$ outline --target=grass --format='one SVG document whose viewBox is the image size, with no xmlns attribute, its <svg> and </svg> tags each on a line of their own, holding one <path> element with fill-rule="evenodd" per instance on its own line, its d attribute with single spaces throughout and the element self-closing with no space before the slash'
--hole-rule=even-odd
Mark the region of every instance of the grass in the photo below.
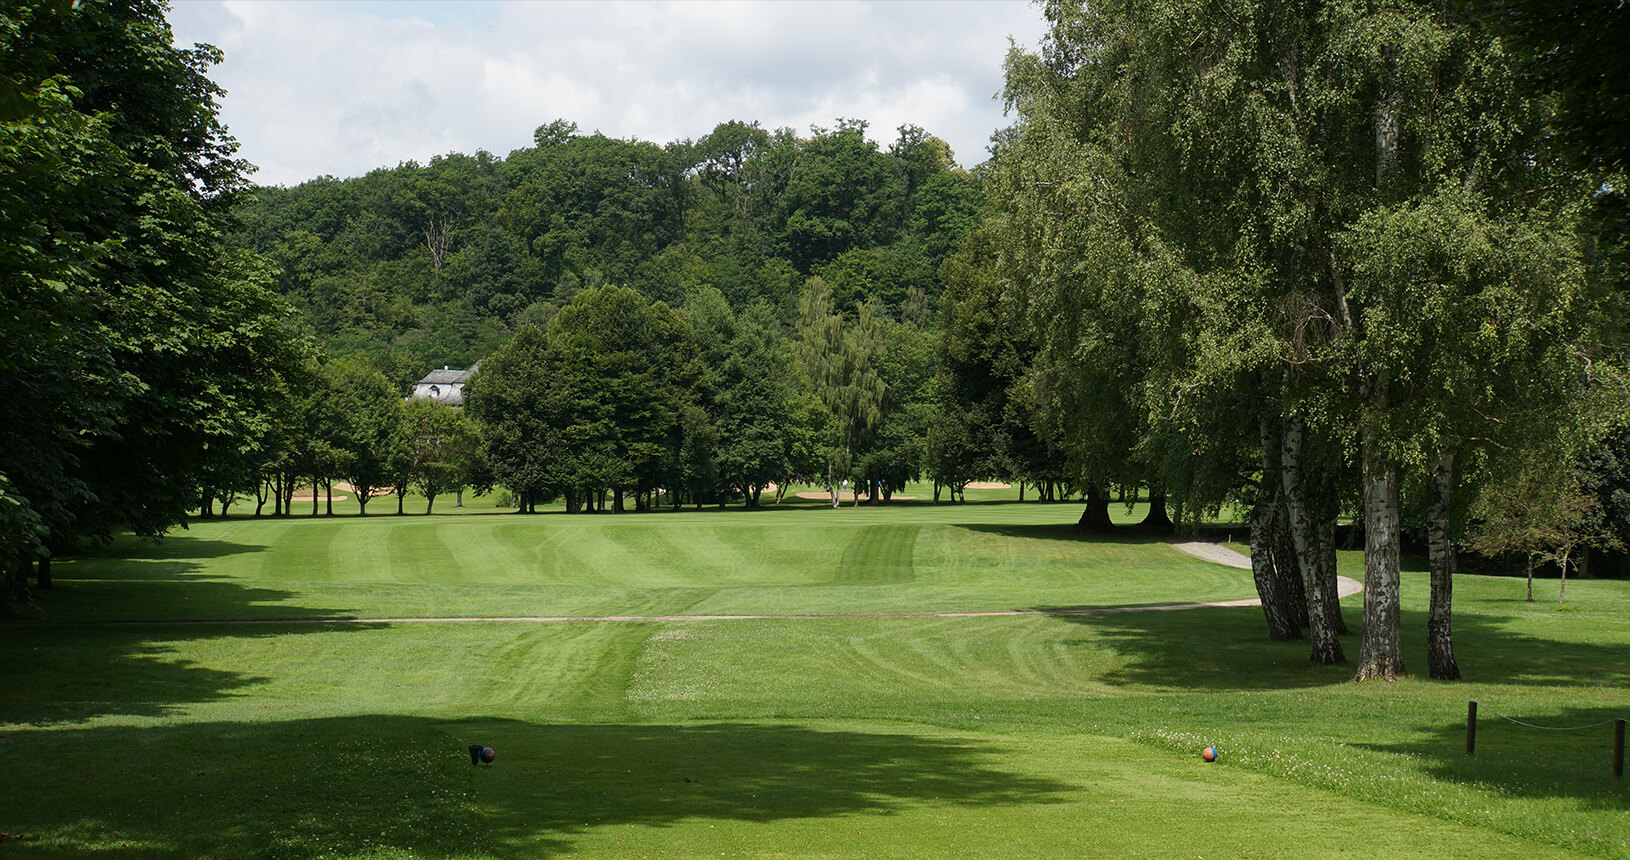
<svg viewBox="0 0 1630 860">
<path fill-rule="evenodd" d="M 1304 644 L 1268 644 L 1258 609 L 1219 609 L 1078 616 L 943 617 L 874 613 L 1140 605 L 1250 596 L 1249 573 L 1200 562 L 1136 534 L 1084 541 L 1071 530 L 1077 506 L 999 503 L 830 510 L 816 503 L 763 511 L 610 517 L 512 516 L 471 508 L 433 517 L 207 521 L 160 545 L 126 540 L 56 567 L 59 588 L 41 598 L 46 617 L 1 623 L 0 828 L 3 857 L 310 857 L 929 857 L 1630 857 L 1630 792 L 1607 772 L 1612 730 L 1545 734 L 1484 715 L 1475 758 L 1462 752 L 1466 700 L 1543 725 L 1582 725 L 1629 712 L 1630 583 L 1570 582 L 1568 606 L 1523 602 L 1520 579 L 1458 578 L 1456 639 L 1467 682 L 1352 686 L 1350 667 L 1310 667 Z M 1406 664 L 1424 668 L 1425 572 L 1405 572 Z M 512 616 L 844 615 L 652 622 L 505 621 Z M 466 743 L 498 749 L 494 765 L 471 767 Z M 362 621 L 465 615 L 475 622 Z M 1223 751 L 1217 765 L 1197 759 L 1207 743 Z M 1355 628 L 1361 596 L 1345 605 Z"/>
</svg>

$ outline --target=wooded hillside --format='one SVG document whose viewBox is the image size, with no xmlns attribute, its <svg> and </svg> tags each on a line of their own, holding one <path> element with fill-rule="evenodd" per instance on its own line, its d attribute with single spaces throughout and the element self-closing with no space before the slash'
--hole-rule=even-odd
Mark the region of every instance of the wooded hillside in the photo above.
<svg viewBox="0 0 1630 860">
<path fill-rule="evenodd" d="M 805 136 L 738 121 L 723 122 L 704 138 L 659 144 L 582 133 L 570 122 L 559 120 L 537 128 L 534 145 L 500 158 L 486 152 L 440 156 L 425 164 L 407 163 L 351 179 L 319 178 L 292 188 L 260 188 L 242 211 L 238 240 L 280 267 L 279 288 L 298 307 L 321 345 L 333 355 L 367 354 L 399 383 L 431 366 L 465 366 L 491 353 L 527 322 L 542 327 L 581 290 L 603 284 L 625 285 L 676 307 L 699 287 L 715 287 L 735 309 L 766 299 L 789 323 L 806 276 L 821 275 L 842 309 L 875 297 L 880 314 L 921 323 L 940 291 L 937 269 L 979 217 L 982 199 L 977 173 L 957 168 L 947 144 L 920 128 L 905 126 L 887 150 L 866 139 L 866 123 L 848 119 Z"/>
</svg>

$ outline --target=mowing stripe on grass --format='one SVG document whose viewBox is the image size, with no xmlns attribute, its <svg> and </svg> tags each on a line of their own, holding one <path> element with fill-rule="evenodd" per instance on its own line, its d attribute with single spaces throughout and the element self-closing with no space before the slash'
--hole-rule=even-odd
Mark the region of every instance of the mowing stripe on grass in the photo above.
<svg viewBox="0 0 1630 860">
<path fill-rule="evenodd" d="M 846 549 L 833 581 L 847 583 L 897 583 L 912 581 L 916 540 L 921 529 L 920 525 L 873 525 L 859 530 Z"/>
</svg>

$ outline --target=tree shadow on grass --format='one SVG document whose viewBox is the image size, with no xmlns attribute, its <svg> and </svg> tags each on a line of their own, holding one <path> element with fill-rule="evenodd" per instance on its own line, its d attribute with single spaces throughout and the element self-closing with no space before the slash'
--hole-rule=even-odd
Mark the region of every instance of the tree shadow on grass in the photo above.
<svg viewBox="0 0 1630 860">
<path fill-rule="evenodd" d="M 0 830 L 25 837 L 7 845 L 8 856 L 82 857 L 118 849 L 155 857 L 351 855 L 398 848 L 425 857 L 465 856 L 472 853 L 536 856 L 571 850 L 577 837 L 614 825 L 671 828 L 692 821 L 770 822 L 864 813 L 884 814 L 916 805 L 989 806 L 1062 802 L 1068 785 L 1002 770 L 997 763 L 1001 750 L 975 740 L 753 724 L 649 725 L 545 725 L 497 719 L 454 721 L 391 715 L 369 715 L 332 719 L 19 731 L 0 741 L 0 762 L 9 778 L 0 803 Z M 492 765 L 471 766 L 468 743 L 491 745 L 499 754 Z"/>
<path fill-rule="evenodd" d="M 92 566 L 109 563 L 218 558 L 240 554 L 264 552 L 269 548 L 262 544 L 196 537 L 190 534 L 172 534 L 158 541 L 123 535 L 104 545 L 67 557 L 58 569 L 59 574 L 76 566 L 88 564 Z"/>
<path fill-rule="evenodd" d="M 1157 529 L 1145 529 L 1132 525 L 1122 526 L 1107 534 L 1082 529 L 1071 523 L 1043 524 L 1015 524 L 967 523 L 955 525 L 957 528 L 1015 538 L 1063 541 L 1081 543 L 1140 545 L 1166 543 L 1170 535 Z"/>
<path fill-rule="evenodd" d="M 1351 666 L 1319 666 L 1308 663 L 1309 647 L 1306 641 L 1269 642 L 1261 609 L 1256 607 L 1209 607 L 1166 611 L 1119 611 L 1100 614 L 1055 616 L 1060 622 L 1090 627 L 1097 641 L 1121 655 L 1120 667 L 1101 676 L 1102 681 L 1111 685 L 1210 690 L 1251 690 L 1317 687 L 1351 680 Z M 1356 656 L 1357 636 L 1343 637 L 1343 646 Z M 1059 607 L 1038 607 L 1055 612 Z"/>
<path fill-rule="evenodd" d="M 351 616 L 344 609 L 314 609 L 297 605 L 297 592 L 241 584 L 231 577 L 210 573 L 207 561 L 234 555 L 265 552 L 267 545 L 179 535 L 157 543 L 125 536 L 95 551 L 65 559 L 55 566 L 53 588 L 36 591 L 30 604 L 16 607 L 9 618 L 0 614 L 0 627 L 38 622 L 59 623 L 178 622 L 257 620 L 315 621 L 341 620 Z"/>
<path fill-rule="evenodd" d="M 173 643 L 181 640 L 263 638 L 327 631 L 361 632 L 387 625 L 343 622 L 348 616 L 344 611 L 301 607 L 294 592 L 245 585 L 200 573 L 202 564 L 187 559 L 260 551 L 263 547 L 182 537 L 171 545 L 136 542 L 109 553 L 109 562 L 63 564 L 55 587 L 37 594 L 36 614 L 0 620 L 0 664 L 7 667 L 6 683 L 0 686 L 0 723 L 46 725 L 78 722 L 105 716 L 165 717 L 188 705 L 225 699 L 266 680 L 258 676 L 214 669 L 175 659 Z M 277 622 L 234 623 L 232 619 L 280 618 Z"/>
<path fill-rule="evenodd" d="M 188 706 L 232 698 L 269 679 L 259 675 L 210 668 L 175 658 L 174 643 L 183 640 L 267 638 L 323 632 L 360 633 L 390 625 L 361 623 L 325 624 L 198 624 L 84 625 L 0 624 L 0 664 L 7 666 L 6 684 L 0 688 L 0 723 L 41 726 L 77 723 L 103 717 L 161 717 L 184 711 Z"/>
<path fill-rule="evenodd" d="M 1613 729 L 1610 720 L 1630 717 L 1630 704 L 1614 707 L 1547 707 L 1507 715 L 1524 722 L 1555 728 L 1593 726 L 1576 731 L 1549 731 L 1518 725 L 1496 716 L 1489 708 L 1481 708 L 1477 726 L 1475 756 L 1465 754 L 1466 725 L 1463 717 L 1416 729 L 1416 739 L 1399 744 L 1352 744 L 1385 753 L 1406 755 L 1424 762 L 1423 771 L 1441 781 L 1464 784 L 1505 795 L 1535 798 L 1570 797 L 1589 809 L 1630 811 L 1630 780 L 1612 776 Z"/>
<path fill-rule="evenodd" d="M 1354 605 L 1343 608 L 1353 632 L 1341 639 L 1349 664 L 1324 667 L 1307 663 L 1309 648 L 1307 641 L 1270 642 L 1260 607 L 1226 607 L 1056 616 L 1061 622 L 1089 626 L 1100 640 L 1122 656 L 1122 668 L 1104 675 L 1105 683 L 1183 689 L 1226 690 L 1293 689 L 1350 681 L 1359 645 L 1359 620 Z M 1630 669 L 1619 645 L 1545 639 L 1510 632 L 1511 617 L 1461 612 L 1454 619 L 1456 651 L 1465 679 L 1479 683 L 1536 686 L 1630 686 Z M 1405 665 L 1423 677 L 1428 664 L 1424 636 L 1427 619 L 1424 611 L 1404 611 Z"/>
</svg>

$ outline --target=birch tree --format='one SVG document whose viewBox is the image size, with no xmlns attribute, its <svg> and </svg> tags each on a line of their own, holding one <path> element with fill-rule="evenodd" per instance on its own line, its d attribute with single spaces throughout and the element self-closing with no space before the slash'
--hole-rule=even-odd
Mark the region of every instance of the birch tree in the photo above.
<svg viewBox="0 0 1630 860">
<path fill-rule="evenodd" d="M 808 280 L 802 294 L 794 350 L 796 366 L 807 385 L 835 418 L 836 437 L 831 440 L 828 455 L 828 483 L 833 507 L 839 504 L 839 482 L 851 478 L 857 454 L 870 442 L 871 435 L 881 421 L 884 383 L 875 364 L 881 346 L 881 337 L 870 305 L 862 305 L 850 321 L 834 308 L 831 293 L 819 277 Z M 853 499 L 858 504 L 858 491 Z"/>
<path fill-rule="evenodd" d="M 1039 52 L 1010 54 L 1006 98 L 1019 115 L 1017 142 L 1005 156 L 1025 166 L 1006 187 L 1011 245 L 1040 250 L 1041 264 L 1019 261 L 1045 350 L 1096 366 L 1069 383 L 1083 408 L 1132 391 L 1150 426 L 1175 420 L 1224 434 L 1241 423 L 1228 398 L 1255 404 L 1278 429 L 1280 483 L 1308 605 L 1313 661 L 1340 662 L 1341 617 L 1335 600 L 1333 528 L 1345 475 L 1356 465 L 1366 536 L 1365 610 L 1356 680 L 1403 675 L 1399 596 L 1400 474 L 1439 468 L 1449 489 L 1458 446 L 1494 436 L 1503 417 L 1490 406 L 1508 395 L 1519 410 L 1564 390 L 1577 375 L 1578 305 L 1584 298 L 1567 202 L 1579 194 L 1545 148 L 1544 107 L 1518 95 L 1501 46 L 1451 5 L 1435 2 L 1279 4 L 1169 0 L 1048 5 L 1050 32 Z M 1108 337 L 1081 337 L 1081 330 L 1119 318 L 1137 330 L 1114 360 Z M 1532 390 L 1508 392 L 1496 380 L 1516 368 L 1542 377 Z M 1253 534 L 1253 552 L 1267 551 L 1268 534 Z"/>
</svg>

